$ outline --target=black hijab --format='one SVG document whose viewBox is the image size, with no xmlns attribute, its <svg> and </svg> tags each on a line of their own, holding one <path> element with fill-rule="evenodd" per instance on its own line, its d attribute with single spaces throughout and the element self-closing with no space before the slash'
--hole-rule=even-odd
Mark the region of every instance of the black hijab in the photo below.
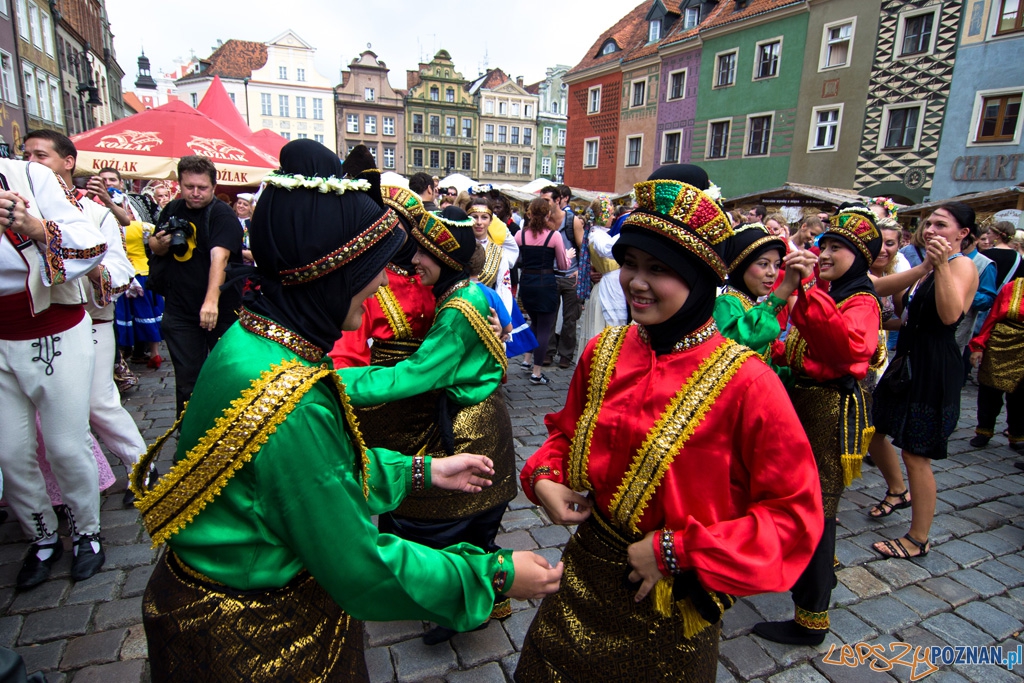
<svg viewBox="0 0 1024 683">
<path fill-rule="evenodd" d="M 756 301 L 757 297 L 750 291 L 745 282 L 744 277 L 746 270 L 765 253 L 774 250 L 778 251 L 784 256 L 786 252 L 786 244 L 782 239 L 772 234 L 762 225 L 758 223 L 753 223 L 737 228 L 734 236 L 728 239 L 724 245 L 724 259 L 731 269 L 726 284 L 742 293 L 752 301 Z"/>
<path fill-rule="evenodd" d="M 439 212 L 433 212 L 435 217 L 439 217 L 459 245 L 458 249 L 448 253 L 451 258 L 462 265 L 461 269 L 456 269 L 431 256 L 440 268 L 440 273 L 437 281 L 432 288 L 433 295 L 438 299 L 447 291 L 461 280 L 468 279 L 470 275 L 468 269 L 469 263 L 477 247 L 476 239 L 471 227 L 455 224 L 469 220 L 468 214 L 457 206 L 448 206 Z"/>
<path fill-rule="evenodd" d="M 875 226 L 874 214 L 864 206 L 851 203 L 843 203 L 836 215 L 830 219 L 829 227 L 821 236 L 821 242 L 827 239 L 837 240 L 852 251 L 855 256 L 854 262 L 842 276 L 830 283 L 829 295 L 837 305 L 857 293 L 867 293 L 877 298 L 874 286 L 868 274 L 871 264 L 881 251 L 882 239 L 880 233 Z M 845 219 L 859 217 L 865 219 L 869 222 L 873 232 L 853 232 L 844 225 Z M 865 249 L 871 256 L 870 261 L 864 253 Z"/>
<path fill-rule="evenodd" d="M 372 197 L 373 192 L 350 190 L 341 195 L 308 188 L 286 189 L 268 183 L 259 199 L 250 230 L 251 247 L 257 266 L 259 288 L 248 296 L 245 305 L 253 312 L 268 318 L 299 334 L 325 351 L 331 349 L 339 337 L 353 296 L 368 285 L 402 244 L 403 232 L 394 229 L 349 263 L 327 274 L 299 284 L 282 284 L 282 272 L 304 267 L 337 250 L 380 220 L 390 218 L 378 198 Z M 341 163 L 336 155 L 319 143 L 306 139 L 289 142 L 281 151 L 281 173 L 324 178 L 343 176 Z"/>
</svg>

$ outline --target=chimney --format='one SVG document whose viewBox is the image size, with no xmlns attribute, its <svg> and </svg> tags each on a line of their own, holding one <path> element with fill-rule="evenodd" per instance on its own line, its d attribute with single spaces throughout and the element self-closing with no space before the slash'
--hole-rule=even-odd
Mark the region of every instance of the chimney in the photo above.
<svg viewBox="0 0 1024 683">
<path fill-rule="evenodd" d="M 524 85 L 524 78 L 521 76 L 517 76 L 516 79 L 516 83 L 519 87 L 523 87 Z"/>
</svg>

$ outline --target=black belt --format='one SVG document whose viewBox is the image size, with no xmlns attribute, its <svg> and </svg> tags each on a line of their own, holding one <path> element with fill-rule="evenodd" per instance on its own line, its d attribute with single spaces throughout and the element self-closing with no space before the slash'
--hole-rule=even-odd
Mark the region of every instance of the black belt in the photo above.
<svg viewBox="0 0 1024 683">
<path fill-rule="evenodd" d="M 542 275 L 549 274 L 553 274 L 556 272 L 552 269 L 523 269 L 521 272 L 524 274 L 535 274 Z"/>
</svg>

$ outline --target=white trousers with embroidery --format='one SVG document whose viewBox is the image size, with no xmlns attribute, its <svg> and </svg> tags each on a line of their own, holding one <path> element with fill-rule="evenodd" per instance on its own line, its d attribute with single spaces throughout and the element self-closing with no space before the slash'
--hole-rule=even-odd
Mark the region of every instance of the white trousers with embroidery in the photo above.
<svg viewBox="0 0 1024 683">
<path fill-rule="evenodd" d="M 113 378 L 113 367 L 116 355 L 116 341 L 112 322 L 93 322 L 92 329 L 96 361 L 91 384 L 89 422 L 92 429 L 111 453 L 118 457 L 130 472 L 133 466 L 146 450 L 146 445 L 134 420 L 121 404 L 121 399 Z"/>
</svg>

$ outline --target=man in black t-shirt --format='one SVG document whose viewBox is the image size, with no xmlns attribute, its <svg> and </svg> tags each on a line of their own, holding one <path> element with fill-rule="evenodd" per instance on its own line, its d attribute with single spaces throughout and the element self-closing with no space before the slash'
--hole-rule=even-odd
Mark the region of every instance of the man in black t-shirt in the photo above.
<svg viewBox="0 0 1024 683">
<path fill-rule="evenodd" d="M 176 405 L 179 416 L 190 395 L 203 363 L 222 334 L 236 319 L 241 300 L 241 285 L 221 293 L 227 265 L 242 263 L 242 228 L 230 206 L 215 198 L 216 168 L 207 157 L 189 156 L 181 159 L 178 165 L 178 176 L 182 199 L 173 201 L 163 209 L 157 222 L 157 231 L 148 240 L 154 262 L 162 261 L 165 269 L 165 308 L 161 328 L 175 371 Z M 171 216 L 187 221 L 186 245 L 172 249 Z"/>
</svg>

